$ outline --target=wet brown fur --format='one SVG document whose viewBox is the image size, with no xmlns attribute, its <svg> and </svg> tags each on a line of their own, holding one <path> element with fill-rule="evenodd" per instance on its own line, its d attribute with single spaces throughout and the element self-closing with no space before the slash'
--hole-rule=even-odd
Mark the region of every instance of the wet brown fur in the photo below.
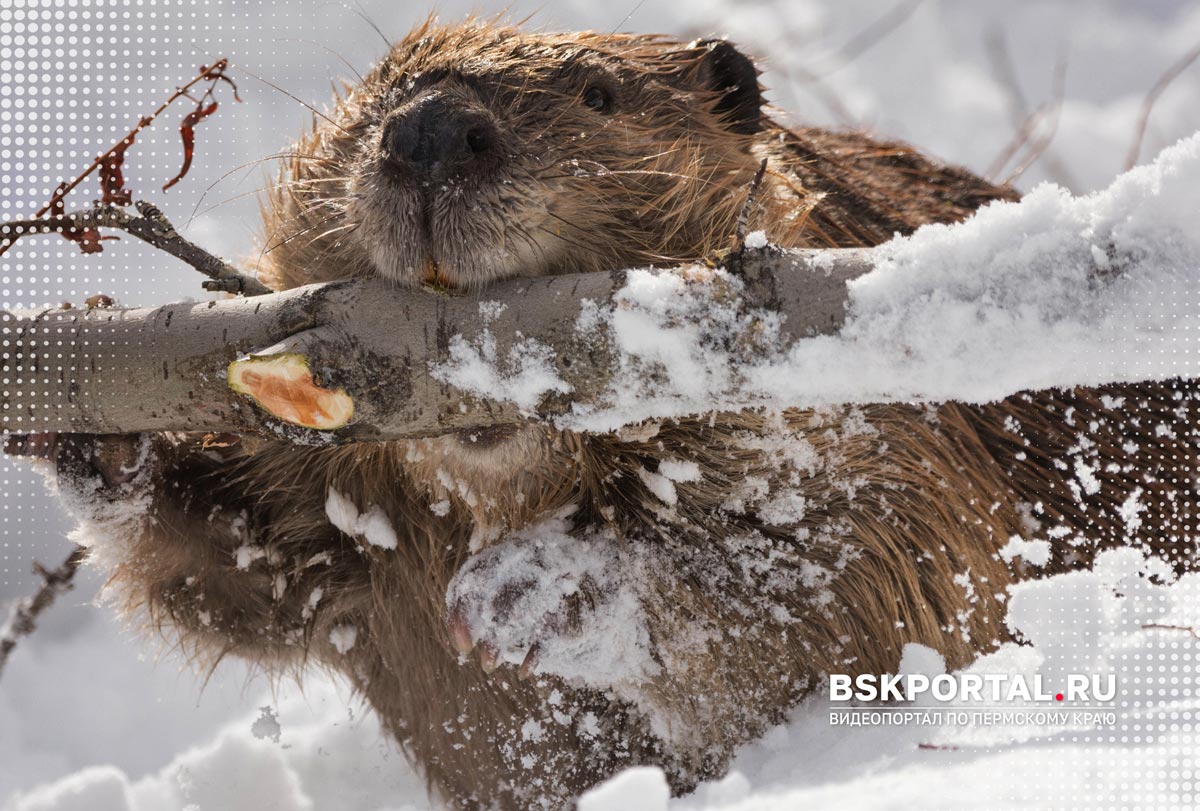
<svg viewBox="0 0 1200 811">
<path fill-rule="evenodd" d="M 891 672 L 905 643 L 928 644 L 958 668 L 1010 636 L 1003 623 L 1005 586 L 1022 576 L 996 554 L 1011 536 L 1037 537 L 1062 526 L 1049 572 L 1086 562 L 1101 544 L 1138 543 L 1168 552 L 1182 567 L 1194 557 L 1179 538 L 1196 513 L 1192 387 L 1163 384 L 1020 395 L 986 407 L 889 405 L 769 414 L 713 414 L 604 435 L 578 435 L 532 426 L 480 449 L 459 437 L 317 449 L 246 438 L 229 446 L 202 448 L 199 437 L 159 436 L 144 482 L 154 489 L 147 514 L 86 519 L 84 531 L 111 550 L 115 590 L 202 658 L 237 654 L 276 672 L 309 663 L 335 668 L 355 684 L 443 797 L 464 808 L 555 808 L 623 766 L 662 764 L 677 793 L 722 773 L 735 746 L 759 734 L 821 685 L 824 672 Z M 266 205 L 262 276 L 276 287 L 378 272 L 406 282 L 419 282 L 424 256 L 381 267 L 373 250 L 413 236 L 381 232 L 380 195 L 391 194 L 387 217 L 403 218 L 412 200 L 377 185 L 379 127 L 410 81 L 499 70 L 504 81 L 471 89 L 520 135 L 506 202 L 491 187 L 459 190 L 490 203 L 468 216 L 445 201 L 448 233 L 426 237 L 442 283 L 472 288 L 499 276 L 698 260 L 728 246 L 760 157 L 769 158 L 768 183 L 750 219 L 780 245 L 851 246 L 875 244 L 927 222 L 955 222 L 991 200 L 1014 200 L 1014 193 L 901 146 L 854 133 L 784 129 L 767 119 L 755 133 L 735 133 L 714 109 L 721 96 L 703 87 L 704 48 L 655 37 L 592 34 L 532 35 L 486 22 L 415 30 L 378 66 L 302 141 Z M 550 673 L 521 683 L 507 664 L 490 676 L 452 649 L 446 631 L 446 587 L 473 550 L 505 542 L 505 533 L 572 505 L 575 527 L 606 527 L 656 561 L 654 587 L 644 605 L 659 674 L 633 693 L 570 686 Z M 363 508 L 382 506 L 397 530 L 399 549 L 372 547 L 331 527 L 323 505 L 332 487 Z M 678 503 L 664 506 L 641 477 L 665 459 L 694 461 L 703 477 L 677 484 Z M 579 109 L 578 95 L 599 63 L 620 104 L 609 119 Z M 803 518 L 771 517 L 770 498 L 791 491 L 805 497 Z M 1076 459 L 1094 467 L 1102 490 L 1076 498 Z M 329 632 L 346 624 L 358 630 L 354 647 L 340 654 Z M 1120 510 L 1136 488 L 1147 508 L 1133 527 Z M 521 737 L 528 720 L 540 722 L 542 736 Z M 452 242 L 482 258 L 473 267 Z M 486 238 L 465 230 L 474 216 Z"/>
</svg>

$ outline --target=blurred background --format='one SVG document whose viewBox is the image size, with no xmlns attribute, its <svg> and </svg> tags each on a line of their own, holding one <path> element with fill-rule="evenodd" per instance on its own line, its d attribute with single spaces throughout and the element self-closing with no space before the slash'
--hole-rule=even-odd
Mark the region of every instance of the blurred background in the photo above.
<svg viewBox="0 0 1200 811">
<path fill-rule="evenodd" d="M 1012 178 L 1021 190 L 1049 181 L 1083 194 L 1105 186 L 1131 162 L 1150 160 L 1161 148 L 1200 128 L 1200 65 L 1192 64 L 1200 38 L 1200 5 L 1184 0 L 793 0 L 782 2 L 695 1 L 687 5 L 660 1 L 467 3 L 444 0 L 435 6 L 441 21 L 502 12 L 533 27 L 664 32 L 682 37 L 726 35 L 758 59 L 777 117 L 789 123 L 861 128 L 902 140 L 994 179 Z M 158 0 L 0 0 L 0 220 L 29 216 L 70 178 L 206 63 L 228 56 L 244 104 L 219 89 L 220 109 L 198 127 L 195 163 L 186 180 L 164 193 L 159 187 L 180 168 L 179 112 L 156 123 L 129 153 L 124 174 L 136 197 L 156 203 L 187 237 L 234 262 L 258 251 L 256 193 L 274 173 L 270 160 L 311 122 L 312 114 L 297 98 L 321 109 L 331 100 L 331 83 L 355 78 L 433 7 L 390 0 L 273 3 Z M 270 688 L 233 662 L 198 677 L 165 647 L 120 627 L 109 610 L 92 605 L 101 583 L 87 571 L 13 656 L 0 682 L 0 800 L 67 775 L 87 774 L 115 792 L 178 790 L 180 769 L 202 781 L 205 766 L 185 753 L 218 737 L 228 758 L 261 742 L 250 730 L 262 704 L 279 708 L 293 751 L 279 753 L 278 792 L 292 790 L 299 756 L 319 783 L 320 750 L 342 745 L 339 767 L 364 769 L 363 791 L 391 797 L 420 791 L 344 690 L 325 682 L 310 683 L 304 696 L 289 684 Z M 107 292 L 124 304 L 142 306 L 204 295 L 195 272 L 128 239 L 106 243 L 103 255 L 83 256 L 65 240 L 44 238 L 25 240 L 0 259 L 0 307 L 38 307 Z M 37 588 L 32 561 L 55 565 L 69 553 L 69 519 L 28 467 L 3 460 L 0 523 L 0 606 Z M 68 208 L 89 204 L 98 189 L 90 180 L 68 200 Z M 345 799 L 312 807 L 359 807 Z M 274 774 L 266 765 L 255 775 L 260 782 Z"/>
</svg>

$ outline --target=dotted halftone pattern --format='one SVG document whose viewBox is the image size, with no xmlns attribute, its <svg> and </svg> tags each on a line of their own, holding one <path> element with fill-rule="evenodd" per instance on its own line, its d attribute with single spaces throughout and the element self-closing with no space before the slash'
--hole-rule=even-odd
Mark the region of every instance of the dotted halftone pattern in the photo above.
<svg viewBox="0 0 1200 811">
<path fill-rule="evenodd" d="M 198 129 L 196 163 L 187 179 L 167 193 L 160 185 L 177 172 L 182 158 L 175 125 L 188 107 L 182 103 L 139 138 L 126 163 L 126 178 L 136 197 L 153 201 L 191 238 L 232 260 L 253 249 L 256 225 L 254 191 L 267 174 L 256 160 L 277 151 L 308 122 L 309 112 L 237 71 L 238 59 L 264 77 L 292 76 L 301 64 L 332 79 L 350 72 L 319 41 L 323 32 L 353 26 L 363 44 L 358 52 L 341 54 L 361 70 L 383 47 L 357 18 L 337 3 L 307 3 L 301 13 L 284 4 L 170 3 L 147 0 L 71 0 L 36 2 L 0 1 L 0 220 L 29 216 L 50 198 L 53 190 L 117 140 L 135 121 L 217 56 L 231 56 L 247 105 L 235 106 L 226 90 L 218 89 L 222 109 Z M 1060 734 L 1050 744 L 1085 743 L 1085 748 L 1049 753 L 1046 769 L 1061 772 L 1061 785 L 1041 775 L 1039 807 L 1073 807 L 1075 793 L 1092 780 L 1111 786 L 1103 808 L 1156 807 L 1190 808 L 1199 787 L 1196 720 L 1197 645 L 1187 633 L 1165 634 L 1153 646 L 1114 662 L 1121 676 L 1116 729 Z M 0 258 L 0 309 L 43 308 L 105 292 L 128 304 L 150 304 L 203 295 L 196 273 L 127 237 L 106 245 L 101 256 L 81 256 L 76 246 L 55 236 L 24 239 Z M 55 564 L 70 551 L 64 537 L 71 523 L 28 466 L 0 461 L 3 508 L 0 512 L 0 600 L 28 594 L 38 583 L 29 571 L 32 559 Z M 99 192 L 93 177 L 70 197 L 67 208 L 87 205 Z M 1063 628 L 1069 628 L 1079 605 L 1065 599 L 1059 611 Z M 1006 806 L 1006 797 L 980 795 L 978 808 Z M 930 763 L 964 754 L 931 752 Z M 935 776 L 928 788 L 936 806 Z"/>
<path fill-rule="evenodd" d="M 148 64 L 163 64 L 162 33 L 151 2 L 100 3 L 76 2 L 5 3 L 0 9 L 0 193 L 0 219 L 27 218 L 48 201 L 56 185 L 73 177 L 114 140 L 123 121 L 136 120 L 138 107 L 147 102 L 133 77 L 143 75 Z M 0 258 L 0 307 L 31 309 L 82 299 L 101 291 L 126 291 L 144 283 L 136 274 L 138 266 L 116 248 L 102 258 L 82 256 L 75 246 L 53 235 L 22 240 Z M 32 559 L 55 563 L 70 551 L 63 539 L 69 524 L 62 510 L 44 493 L 39 477 L 6 457 L 0 469 L 5 508 L 0 516 L 0 597 L 15 596 L 36 585 L 29 566 Z M 99 194 L 93 179 L 67 200 L 69 207 L 85 206 Z M 138 161 L 148 167 L 167 163 L 152 154 Z M 107 93 L 104 88 L 121 88 L 121 94 Z"/>
<path fill-rule="evenodd" d="M 0 220 L 27 218 L 48 202 L 59 183 L 70 180 L 207 64 L 225 55 L 234 59 L 231 72 L 246 103 L 236 104 L 228 87 L 217 88 L 218 112 L 196 128 L 195 160 L 187 177 L 167 192 L 161 186 L 180 170 L 183 155 L 178 127 L 192 103 L 182 98 L 138 138 L 127 154 L 123 173 L 135 199 L 151 201 L 189 238 L 231 261 L 252 257 L 258 234 L 257 192 L 275 171 L 270 156 L 286 149 L 292 137 L 310 124 L 312 113 L 296 101 L 262 83 L 241 69 L 286 85 L 301 64 L 299 82 L 318 87 L 353 73 L 340 55 L 316 42 L 323 24 L 333 32 L 349 26 L 373 43 L 345 56 L 361 69 L 383 52 L 383 44 L 366 23 L 339 3 L 312 4 L 301 18 L 285 5 L 213 2 L 189 3 L 154 0 L 0 0 Z M 181 263 L 128 236 L 105 242 L 102 255 L 82 255 L 77 246 L 53 234 L 21 239 L 0 258 L 0 309 L 39 310 L 105 293 L 125 305 L 150 305 L 187 298 L 210 298 L 200 287 L 201 277 Z M 5 509 L 0 514 L 0 601 L 26 594 L 40 582 L 31 572 L 31 560 L 52 564 L 67 556 L 70 521 L 28 463 L 0 460 Z M 65 199 L 66 210 L 85 208 L 101 196 L 98 175 L 92 175 Z"/>
</svg>

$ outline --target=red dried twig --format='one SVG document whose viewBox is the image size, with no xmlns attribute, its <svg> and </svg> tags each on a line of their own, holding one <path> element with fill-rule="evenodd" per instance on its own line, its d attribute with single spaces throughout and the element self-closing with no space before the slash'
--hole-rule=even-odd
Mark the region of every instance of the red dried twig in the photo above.
<svg viewBox="0 0 1200 811">
<path fill-rule="evenodd" d="M 109 154 L 108 158 L 102 162 L 99 168 L 102 193 L 102 202 L 117 205 L 128 205 L 132 203 L 132 193 L 126 188 L 122 170 L 126 151 L 134 142 L 137 132 L 152 123 L 151 119 L 142 117 L 137 128 L 126 136 Z"/>
<path fill-rule="evenodd" d="M 65 197 L 93 173 L 99 172 L 103 204 L 128 205 L 132 202 L 132 194 L 126 187 L 122 169 L 126 152 L 141 131 L 149 126 L 180 98 L 192 98 L 190 91 L 199 84 L 210 82 L 204 94 L 197 102 L 197 108 L 184 119 L 184 126 L 190 130 L 200 120 L 216 110 L 216 102 L 212 95 L 217 85 L 223 82 L 233 87 L 235 101 L 241 101 L 235 83 L 224 73 L 228 67 L 228 59 L 221 59 L 210 66 L 201 66 L 198 75 L 176 91 L 148 116 L 142 117 L 132 129 L 111 148 L 98 157 L 73 180 L 61 183 L 55 190 L 49 201 L 34 214 L 35 219 L 46 216 L 59 217 L 63 215 Z M 67 228 L 62 233 L 63 237 L 78 244 L 84 254 L 101 252 L 101 241 L 112 237 L 103 237 L 94 229 Z M 167 187 L 178 181 L 190 167 L 194 143 L 194 131 L 184 138 L 184 169 Z M 16 241 L 11 236 L 0 237 L 0 256 Z"/>
<path fill-rule="evenodd" d="M 78 244 L 82 253 L 87 254 L 98 253 L 102 251 L 101 241 L 107 239 L 112 240 L 118 237 L 103 237 L 95 227 L 81 227 L 76 224 L 61 230 L 60 234 L 63 238 Z M 55 193 L 52 197 L 51 206 L 48 212 L 51 218 L 56 218 L 64 216 L 64 208 L 63 193 L 66 183 L 62 183 L 57 188 Z M 0 248 L 0 254 L 15 240 L 9 239 Z"/>
<path fill-rule="evenodd" d="M 184 158 L 182 167 L 177 175 L 167 182 L 163 187 L 164 192 L 180 181 L 190 169 L 194 152 L 194 128 L 200 121 L 214 113 L 218 107 L 216 100 L 205 106 L 199 106 L 185 117 L 180 126 L 180 132 L 183 148 Z"/>
<path fill-rule="evenodd" d="M 225 82 L 232 88 L 235 101 L 241 102 L 236 85 L 224 72 L 227 62 L 224 58 L 207 70 L 202 66 L 202 74 L 207 78 L 211 79 L 211 83 L 202 97 L 196 101 L 196 106 L 184 119 L 179 128 L 184 154 L 183 164 L 178 174 L 163 186 L 164 192 L 178 183 L 188 173 L 193 160 L 195 136 L 194 129 L 199 122 L 215 113 L 218 108 L 218 103 L 213 96 L 218 83 Z"/>
</svg>

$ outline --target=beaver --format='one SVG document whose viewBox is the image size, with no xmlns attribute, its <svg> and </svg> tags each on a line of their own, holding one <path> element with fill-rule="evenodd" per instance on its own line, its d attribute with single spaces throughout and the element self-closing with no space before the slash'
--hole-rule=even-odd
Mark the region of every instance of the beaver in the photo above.
<svg viewBox="0 0 1200 811">
<path fill-rule="evenodd" d="M 58 486 L 80 521 L 78 532 L 127 611 L 140 612 L 200 660 L 240 656 L 275 674 L 318 664 L 345 674 L 446 802 L 460 808 L 561 809 L 589 787 L 630 765 L 658 764 L 677 795 L 724 772 L 735 749 L 822 688 L 825 673 L 894 673 L 904 644 L 929 645 L 957 668 L 1012 636 L 1004 621 L 1005 588 L 1022 577 L 1084 565 L 1105 545 L 1137 543 L 1187 567 L 1193 552 L 1182 539 L 1197 514 L 1195 388 L 1174 382 L 1024 393 L 990 405 L 862 405 L 812 410 L 720 412 L 585 435 L 541 423 L 404 441 L 307 448 L 276 439 L 168 434 L 59 440 L 55 447 Z M 954 222 L 1017 193 L 898 144 L 857 132 L 785 128 L 770 118 L 754 61 L 728 41 L 620 34 L 531 32 L 488 20 L 425 25 L 406 36 L 299 141 L 265 202 L 261 278 L 275 289 L 366 274 L 468 294 L 504 277 L 700 262 L 733 245 L 739 217 L 785 247 L 869 247 L 929 223 Z M 1052 539 L 1051 560 L 1039 570 L 999 551 L 1012 537 Z M 768 167 L 756 194 L 753 179 L 764 158 Z"/>
</svg>

